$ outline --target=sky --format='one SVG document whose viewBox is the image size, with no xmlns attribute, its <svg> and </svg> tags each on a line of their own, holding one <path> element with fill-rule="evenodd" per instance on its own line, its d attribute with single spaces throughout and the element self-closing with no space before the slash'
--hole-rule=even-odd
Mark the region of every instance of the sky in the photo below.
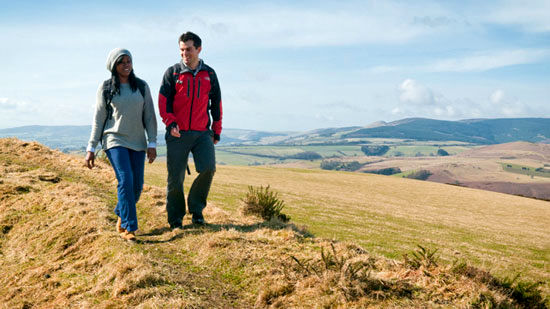
<svg viewBox="0 0 550 309">
<path fill-rule="evenodd" d="M 410 117 L 421 117 L 448 120 L 479 118 L 550 117 L 550 0 L 514 1 L 397 1 L 221 1 L 11 1 L 0 0 L 0 128 L 34 125 L 91 125 L 97 89 L 101 82 L 111 76 L 104 65 L 109 51 L 119 46 L 132 51 L 135 74 L 149 83 L 156 106 L 161 78 L 168 67 L 180 61 L 177 39 L 185 30 L 197 33 L 203 40 L 201 58 L 216 71 L 221 85 L 223 108 L 223 127 L 271 131 L 300 131 L 332 127 L 365 126 L 378 121 L 392 121 Z"/>
</svg>

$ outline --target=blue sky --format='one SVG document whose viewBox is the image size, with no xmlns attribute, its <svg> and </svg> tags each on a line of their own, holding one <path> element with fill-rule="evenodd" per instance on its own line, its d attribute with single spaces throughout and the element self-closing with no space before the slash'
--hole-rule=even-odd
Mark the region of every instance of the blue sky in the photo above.
<svg viewBox="0 0 550 309">
<path fill-rule="evenodd" d="M 275 131 L 297 131 L 329 127 L 364 126 L 376 121 L 391 121 L 409 117 L 422 117 L 453 120 L 473 118 L 518 117 L 550 117 L 550 0 L 518 1 L 207 1 L 190 3 L 179 1 L 88 2 L 52 1 L 0 1 L 0 128 L 28 125 L 86 125 L 92 122 L 97 86 L 111 74 L 105 68 L 107 53 L 115 47 L 126 47 L 133 53 L 135 74 L 149 83 L 156 104 L 161 78 L 166 68 L 179 61 L 177 38 L 183 31 L 193 31 L 203 38 L 202 58 L 217 71 L 221 85 L 224 115 L 223 127 Z"/>
</svg>

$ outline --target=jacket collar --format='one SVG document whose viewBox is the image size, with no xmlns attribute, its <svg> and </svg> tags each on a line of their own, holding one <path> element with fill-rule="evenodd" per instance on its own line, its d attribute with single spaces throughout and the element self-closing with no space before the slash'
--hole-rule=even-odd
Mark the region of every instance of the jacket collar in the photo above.
<svg viewBox="0 0 550 309">
<path fill-rule="evenodd" d="M 180 62 L 180 74 L 182 74 L 188 72 L 192 73 L 194 76 L 202 69 L 203 65 L 203 60 L 199 58 L 199 62 L 196 69 L 194 70 L 192 70 L 184 64 L 183 59 Z"/>
</svg>

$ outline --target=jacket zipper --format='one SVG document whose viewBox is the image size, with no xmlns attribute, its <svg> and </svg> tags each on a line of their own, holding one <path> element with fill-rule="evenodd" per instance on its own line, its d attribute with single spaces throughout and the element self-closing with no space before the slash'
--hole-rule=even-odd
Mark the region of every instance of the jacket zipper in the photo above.
<svg viewBox="0 0 550 309">
<path fill-rule="evenodd" d="M 192 111 L 194 99 L 195 89 L 195 76 L 193 76 L 193 94 L 191 103 L 190 107 L 189 124 L 188 130 L 190 131 L 191 129 Z"/>
<path fill-rule="evenodd" d="M 198 83 L 197 98 L 198 100 L 200 97 L 200 92 L 201 82 L 199 78 Z"/>
</svg>

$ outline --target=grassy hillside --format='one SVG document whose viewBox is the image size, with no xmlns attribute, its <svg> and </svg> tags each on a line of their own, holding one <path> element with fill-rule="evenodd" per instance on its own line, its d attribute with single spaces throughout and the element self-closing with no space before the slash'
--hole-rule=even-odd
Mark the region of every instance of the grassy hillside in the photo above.
<svg viewBox="0 0 550 309">
<path fill-rule="evenodd" d="M 501 275 L 511 275 L 520 272 L 530 278 L 546 281 L 550 280 L 550 232 L 548 228 L 550 213 L 550 203 L 514 196 L 435 183 L 367 174 L 311 170 L 252 167 L 219 166 L 215 178 L 212 191 L 212 200 L 217 204 L 223 204 L 226 209 L 237 212 L 241 204 L 239 200 L 245 193 L 249 185 L 269 185 L 281 194 L 288 205 L 286 210 L 296 224 L 305 224 L 314 235 L 326 238 L 356 242 L 369 251 L 395 258 L 414 249 L 417 244 L 427 245 L 432 248 L 438 248 L 442 259 L 450 262 L 456 259 L 465 259 Z M 160 163 L 147 167 L 147 183 L 160 186 L 165 183 L 165 166 Z"/>
<path fill-rule="evenodd" d="M 345 307 L 476 307 L 494 306 L 521 307 L 546 306 L 535 284 L 503 279 L 506 275 L 525 269 L 525 280 L 548 280 L 548 232 L 540 227 L 548 216 L 548 203 L 453 187 L 448 193 L 441 187 L 419 182 L 386 182 L 394 178 L 346 173 L 332 173 L 319 171 L 221 166 L 216 176 L 211 199 L 205 214 L 209 224 L 205 227 L 193 226 L 186 217 L 183 230 L 170 231 L 165 221 L 164 200 L 164 166 L 159 163 L 147 166 L 147 184 L 138 206 L 139 230 L 137 243 L 124 242 L 114 230 L 115 179 L 110 167 L 99 161 L 99 168 L 90 171 L 83 166 L 82 158 L 68 156 L 35 143 L 22 142 L 14 139 L 0 139 L 0 308 L 62 308 L 73 307 L 96 308 L 160 308 Z M 268 222 L 241 215 L 242 199 L 248 184 L 254 185 L 269 184 L 280 193 L 287 204 L 283 211 L 293 217 L 290 225 L 274 220 Z M 497 277 L 470 264 L 469 257 L 474 257 L 473 262 L 496 272 Z M 440 259 L 431 254 L 433 248 L 439 248 Z M 449 265 L 450 256 L 457 256 L 460 261 Z M 427 251 L 415 247 L 416 243 L 427 246 Z M 401 258 L 400 253 L 408 253 L 408 259 Z M 546 286 L 542 285 L 544 295 L 548 295 Z M 486 203 L 486 208 L 472 203 Z M 489 238 L 484 241 L 476 233 Z"/>
</svg>

